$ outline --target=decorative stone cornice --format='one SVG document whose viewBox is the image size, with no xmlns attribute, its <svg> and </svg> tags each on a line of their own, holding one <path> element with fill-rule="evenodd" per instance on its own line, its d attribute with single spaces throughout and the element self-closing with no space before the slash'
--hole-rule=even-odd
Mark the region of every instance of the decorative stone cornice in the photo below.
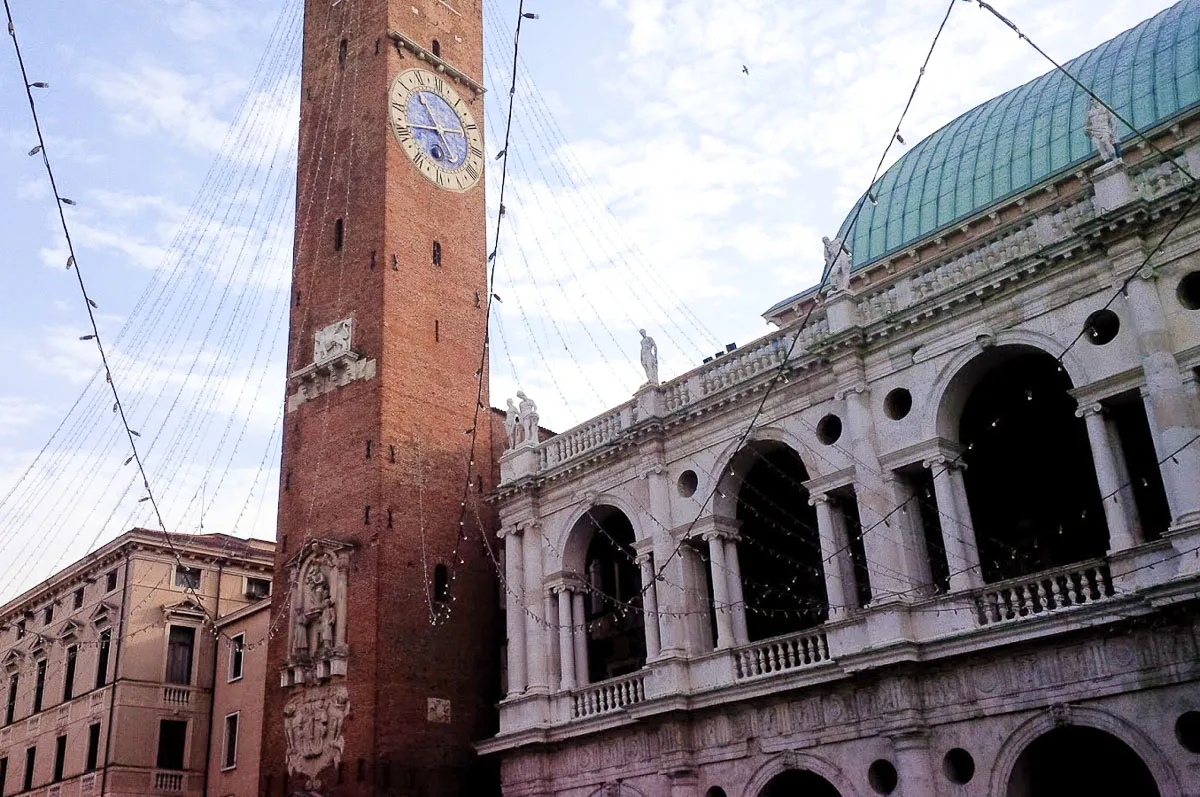
<svg viewBox="0 0 1200 797">
<path fill-rule="evenodd" d="M 429 63 L 432 69 L 438 73 L 447 75 L 456 81 L 470 88 L 476 97 L 481 96 L 486 90 L 483 86 L 445 60 L 406 35 L 395 30 L 388 30 L 388 36 L 392 40 L 398 51 L 406 50 L 418 59 Z"/>
</svg>

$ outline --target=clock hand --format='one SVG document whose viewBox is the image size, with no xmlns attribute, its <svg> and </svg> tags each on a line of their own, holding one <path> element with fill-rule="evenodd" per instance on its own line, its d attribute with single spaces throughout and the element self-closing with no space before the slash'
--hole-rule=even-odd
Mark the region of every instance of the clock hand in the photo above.
<svg viewBox="0 0 1200 797">
<path fill-rule="evenodd" d="M 414 123 L 409 123 L 409 128 L 437 131 L 444 136 L 450 134 L 465 136 L 465 132 L 461 130 L 439 128 L 439 127 L 431 125 L 425 125 Z"/>
<path fill-rule="evenodd" d="M 425 99 L 423 93 L 419 92 L 417 94 L 419 102 L 428 114 L 434 126 L 433 128 L 425 127 L 426 129 L 435 129 L 441 142 L 448 155 L 450 150 L 444 131 L 435 115 L 430 108 Z"/>
</svg>

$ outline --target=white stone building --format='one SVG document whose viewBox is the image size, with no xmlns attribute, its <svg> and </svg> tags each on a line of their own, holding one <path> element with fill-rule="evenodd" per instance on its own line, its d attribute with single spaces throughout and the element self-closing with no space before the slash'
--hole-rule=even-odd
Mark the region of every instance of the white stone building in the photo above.
<svg viewBox="0 0 1200 797">
<path fill-rule="evenodd" d="M 500 508 L 507 594 L 506 699 L 500 704 L 500 733 L 479 747 L 501 759 L 505 795 L 739 797 L 782 795 L 1200 795 L 1200 278 L 1200 221 L 1191 176 L 1200 174 L 1200 1 L 1186 0 L 1066 66 L 1147 138 L 1117 122 L 1112 142 L 1084 92 L 1055 72 L 983 104 L 915 146 L 883 176 L 838 232 L 853 268 L 832 261 L 831 290 L 802 292 L 764 314 L 780 330 L 662 384 L 648 386 L 627 403 L 560 435 L 515 447 L 501 458 Z"/>
</svg>

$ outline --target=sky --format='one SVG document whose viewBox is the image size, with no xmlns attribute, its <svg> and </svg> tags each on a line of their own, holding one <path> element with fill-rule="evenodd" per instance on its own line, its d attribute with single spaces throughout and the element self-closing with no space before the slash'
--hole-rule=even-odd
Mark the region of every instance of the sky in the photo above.
<svg viewBox="0 0 1200 797">
<path fill-rule="evenodd" d="M 947 5 L 946 0 L 740 0 L 526 0 L 525 10 L 539 14 L 523 26 L 495 291 L 491 387 L 493 405 L 523 389 L 537 401 L 543 425 L 562 431 L 628 399 L 642 381 L 637 330 L 643 327 L 658 341 L 663 379 L 683 373 L 727 343 L 744 344 L 770 330 L 759 315 L 777 301 L 816 283 L 822 264 L 821 235 L 832 235 L 869 183 Z M 48 153 L 63 197 L 77 258 L 130 420 L 140 433 L 151 484 L 169 530 L 274 537 L 293 206 L 301 0 L 129 0 L 104 4 L 69 0 L 9 0 L 30 80 L 51 84 L 35 91 Z M 0 599 L 7 598 L 134 525 L 156 525 L 104 384 L 95 343 L 78 339 L 91 331 L 41 158 L 27 154 L 37 141 L 10 40 L 0 48 L 0 323 L 10 354 L 0 385 Z M 1049 65 L 990 14 L 958 0 L 901 131 L 909 146 L 979 103 L 1047 71 Z M 993 4 L 1053 57 L 1066 61 L 1171 4 L 1162 0 L 998 0 Z M 517 1 L 484 0 L 489 204 L 495 214 Z"/>
</svg>

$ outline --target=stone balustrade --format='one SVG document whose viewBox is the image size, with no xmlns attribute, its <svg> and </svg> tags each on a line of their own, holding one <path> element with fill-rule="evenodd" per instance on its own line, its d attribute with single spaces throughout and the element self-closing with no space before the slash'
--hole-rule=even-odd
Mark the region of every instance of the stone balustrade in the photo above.
<svg viewBox="0 0 1200 797">
<path fill-rule="evenodd" d="M 186 706 L 190 704 L 191 691 L 187 688 L 183 687 L 163 686 L 162 697 L 163 703 L 169 706 Z"/>
<path fill-rule="evenodd" d="M 626 404 L 599 417 L 595 418 L 545 441 L 539 445 L 539 465 L 543 468 L 552 467 L 590 452 L 616 439 L 630 423 L 632 404 Z"/>
<path fill-rule="evenodd" d="M 183 791 L 185 775 L 181 772 L 176 772 L 156 771 L 153 778 L 155 791 L 179 792 Z"/>
<path fill-rule="evenodd" d="M 806 632 L 750 645 L 734 651 L 735 679 L 742 680 L 810 666 L 830 661 L 827 639 L 823 632 Z"/>
<path fill-rule="evenodd" d="M 572 693 L 572 718 L 577 719 L 604 714 L 619 710 L 646 701 L 646 675 L 643 671 L 632 675 L 611 679 L 584 687 Z"/>
<path fill-rule="evenodd" d="M 1095 560 L 1044 572 L 1022 579 L 1015 579 L 990 585 L 978 593 L 974 598 L 977 624 L 983 626 L 1022 620 L 1033 616 L 1094 603 L 1113 597 L 1114 593 L 1108 566 L 1103 560 Z"/>
</svg>

